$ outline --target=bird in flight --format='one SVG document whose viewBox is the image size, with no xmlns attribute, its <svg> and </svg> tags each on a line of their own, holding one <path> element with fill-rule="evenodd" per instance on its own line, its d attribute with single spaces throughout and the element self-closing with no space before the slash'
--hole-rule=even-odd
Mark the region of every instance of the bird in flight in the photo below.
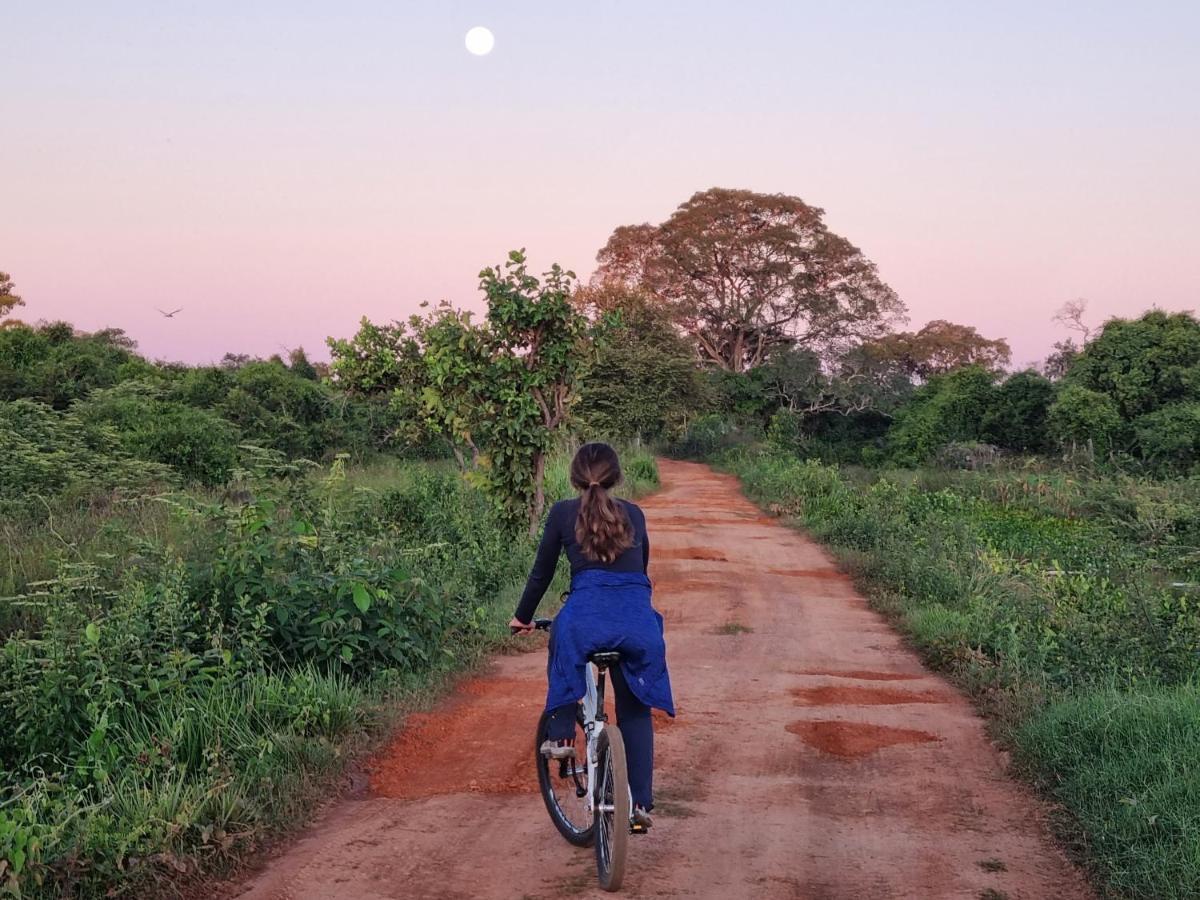
<svg viewBox="0 0 1200 900">
<path fill-rule="evenodd" d="M 181 312 L 183 308 L 179 308 L 169 312 L 164 311 L 160 308 L 156 308 L 164 317 L 169 318 L 173 318 L 177 313 Z"/>
</svg>

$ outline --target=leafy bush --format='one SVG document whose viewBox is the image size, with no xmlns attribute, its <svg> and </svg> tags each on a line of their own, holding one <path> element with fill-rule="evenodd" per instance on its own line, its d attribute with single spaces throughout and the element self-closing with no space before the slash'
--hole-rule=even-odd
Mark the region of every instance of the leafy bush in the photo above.
<svg viewBox="0 0 1200 900">
<path fill-rule="evenodd" d="M 1047 428 L 1047 412 L 1054 399 L 1054 386 L 1048 379 L 1036 373 L 1025 371 L 1011 375 L 998 387 L 990 407 L 983 412 L 982 432 L 987 441 L 1009 450 L 1038 453 L 1048 450 L 1051 444 Z"/>
<path fill-rule="evenodd" d="M 1090 447 L 1104 455 L 1123 440 L 1124 426 L 1115 403 L 1106 395 L 1076 384 L 1068 384 L 1061 389 L 1055 402 L 1048 411 L 1047 422 L 1049 432 L 1061 446 Z"/>
<path fill-rule="evenodd" d="M 1200 402 L 1189 402 L 1168 406 L 1139 417 L 1132 422 L 1137 447 L 1141 456 L 1161 471 L 1186 472 L 1195 468 L 1200 461 Z"/>
<path fill-rule="evenodd" d="M 713 413 L 698 417 L 690 423 L 679 438 L 670 444 L 669 448 L 672 455 L 684 458 L 696 459 L 705 458 L 712 455 L 720 450 L 729 448 L 745 441 L 748 436 L 745 430 L 737 425 L 725 414 Z"/>
<path fill-rule="evenodd" d="M 696 366 L 694 348 L 678 334 L 661 313 L 634 296 L 620 299 L 620 317 L 594 342 L 594 356 L 581 381 L 576 414 L 585 432 L 618 441 L 673 439 L 678 436 L 691 416 L 710 407 L 713 401 L 710 383 Z"/>
<path fill-rule="evenodd" d="M 122 445 L 119 434 L 112 428 L 86 422 L 72 412 L 59 412 L 37 401 L 19 400 L 0 404 L 0 443 L 5 449 L 0 455 L 0 516 L 46 515 L 50 503 L 63 496 L 90 500 L 117 493 L 135 495 L 157 484 L 173 481 L 170 471 L 164 467 L 134 459 Z"/>
<path fill-rule="evenodd" d="M 135 344 L 118 329 L 109 329 L 90 334 L 77 333 L 68 323 L 56 322 L 32 327 L 20 325 L 0 329 L 0 400 L 35 399 L 64 410 L 72 402 L 87 396 L 93 389 L 113 386 L 125 380 L 150 375 L 154 367 L 134 353 Z"/>
<path fill-rule="evenodd" d="M 236 462 L 239 433 L 233 425 L 210 411 L 163 399 L 163 391 L 159 386 L 145 381 L 127 381 L 113 388 L 95 391 L 73 407 L 73 414 L 81 420 L 112 425 L 122 446 L 131 456 L 172 466 L 186 480 L 209 485 L 221 484 L 228 480 Z"/>
<path fill-rule="evenodd" d="M 252 362 L 237 369 L 233 376 L 231 388 L 217 408 L 221 415 L 238 426 L 248 439 L 293 459 L 321 460 L 330 449 L 342 449 L 338 424 L 329 420 L 333 399 L 329 391 L 318 384 L 293 373 L 280 362 Z"/>
<path fill-rule="evenodd" d="M 976 442 L 983 437 L 983 415 L 994 406 L 996 397 L 995 374 L 982 368 L 970 367 L 934 378 L 915 392 L 911 399 L 897 412 L 894 425 L 889 432 L 888 439 L 893 457 L 897 463 L 904 465 L 918 464 L 928 461 L 942 445 L 954 441 Z"/>
</svg>

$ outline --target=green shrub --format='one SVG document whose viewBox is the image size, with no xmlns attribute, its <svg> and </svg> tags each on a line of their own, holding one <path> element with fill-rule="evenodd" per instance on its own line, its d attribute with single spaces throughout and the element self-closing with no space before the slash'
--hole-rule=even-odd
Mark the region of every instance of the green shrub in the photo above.
<svg viewBox="0 0 1200 900">
<path fill-rule="evenodd" d="M 237 460 L 238 431 L 233 425 L 210 411 L 163 399 L 163 391 L 159 386 L 145 381 L 127 381 L 114 388 L 94 391 L 72 408 L 74 416 L 83 421 L 111 425 L 123 447 L 131 456 L 171 466 L 186 480 L 216 486 L 228 480 Z"/>
<path fill-rule="evenodd" d="M 1089 447 L 1103 455 L 1122 442 L 1125 428 L 1115 403 L 1106 395 L 1076 384 L 1069 384 L 1062 388 L 1047 414 L 1047 425 L 1050 435 L 1063 447 Z"/>
<path fill-rule="evenodd" d="M 923 386 L 897 411 L 894 424 L 887 437 L 894 461 L 903 465 L 921 464 L 930 459 L 940 446 L 953 441 L 979 441 L 984 435 L 984 415 L 996 405 L 995 373 L 979 367 L 967 367 L 944 375 L 936 376 Z"/>
<path fill-rule="evenodd" d="M 85 421 L 72 412 L 61 412 L 32 399 L 0 403 L 0 445 L 5 449 L 0 455 L 0 516 L 46 515 L 54 502 L 63 497 L 79 498 L 85 501 L 114 493 L 136 495 L 153 487 L 173 481 L 172 473 L 165 467 L 133 458 L 122 444 L 119 433 L 111 427 Z"/>
</svg>

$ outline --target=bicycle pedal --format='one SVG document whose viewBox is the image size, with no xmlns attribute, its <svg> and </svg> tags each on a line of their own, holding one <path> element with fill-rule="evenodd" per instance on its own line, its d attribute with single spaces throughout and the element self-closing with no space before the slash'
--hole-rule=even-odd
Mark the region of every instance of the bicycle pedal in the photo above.
<svg viewBox="0 0 1200 900">
<path fill-rule="evenodd" d="M 635 835 L 643 835 L 648 834 L 650 829 L 643 825 L 630 823 L 630 834 Z"/>
</svg>

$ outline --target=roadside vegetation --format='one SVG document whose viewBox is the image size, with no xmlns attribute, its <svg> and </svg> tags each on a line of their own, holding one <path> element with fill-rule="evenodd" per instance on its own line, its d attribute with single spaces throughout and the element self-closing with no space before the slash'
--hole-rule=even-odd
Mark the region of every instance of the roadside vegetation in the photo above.
<svg viewBox="0 0 1200 900">
<path fill-rule="evenodd" d="M 66 323 L 2 321 L 0 335 L 0 891 L 19 896 L 147 896 L 234 860 L 272 834 L 296 825 L 352 757 L 390 727 L 400 707 L 501 640 L 547 503 L 570 493 L 565 464 L 578 440 L 602 438 L 620 444 L 632 494 L 657 484 L 653 450 L 714 462 L 739 475 L 750 497 L 823 540 L 930 661 L 969 689 L 1029 778 L 1060 803 L 1062 832 L 1111 895 L 1180 899 L 1200 892 L 1200 423 L 1200 321 L 1160 310 L 1089 326 L 1084 302 L 1069 302 L 1055 319 L 1071 333 L 1037 369 L 1012 372 L 1007 342 L 945 320 L 904 331 L 906 309 L 859 248 L 826 228 L 822 211 L 794 197 L 715 189 L 695 194 L 663 223 L 617 227 L 587 285 L 557 266 L 535 277 L 520 251 L 479 274 L 488 313 L 479 319 L 443 303 L 400 322 L 362 322 L 353 336 L 329 338 L 330 363 L 312 362 L 303 351 L 263 360 L 231 355 L 212 367 L 150 362 L 115 328 L 85 335 Z M 0 273 L 0 317 L 34 311 Z"/>
</svg>

